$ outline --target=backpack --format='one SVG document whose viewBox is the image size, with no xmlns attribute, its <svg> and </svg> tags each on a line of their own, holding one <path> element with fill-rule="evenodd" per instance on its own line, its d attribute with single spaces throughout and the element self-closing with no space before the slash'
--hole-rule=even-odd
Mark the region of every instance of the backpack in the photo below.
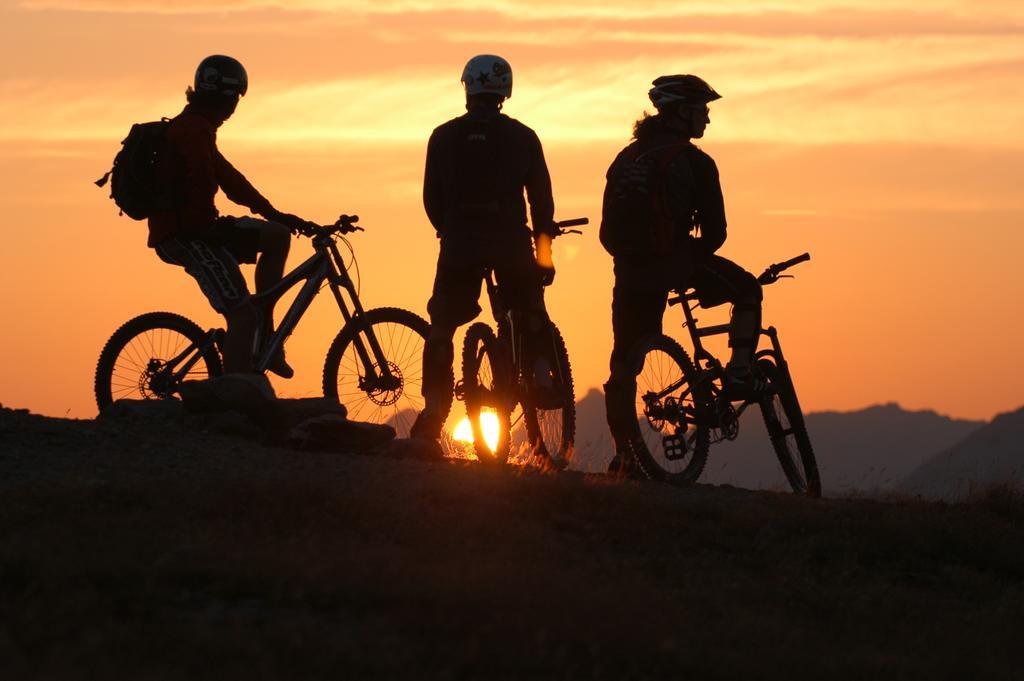
<svg viewBox="0 0 1024 681">
<path fill-rule="evenodd" d="M 666 173 L 669 167 L 687 147 L 683 144 L 667 145 L 643 152 L 638 142 L 634 142 L 621 151 L 608 172 L 599 238 L 606 251 L 615 257 L 633 255 L 648 256 L 652 252 L 666 252 L 673 247 L 675 227 L 666 184 Z"/>
<path fill-rule="evenodd" d="M 158 121 L 133 124 L 127 136 L 122 142 L 122 148 L 115 156 L 111 170 L 94 183 L 102 188 L 110 180 L 110 196 L 122 213 L 135 220 L 145 220 L 158 208 L 160 192 L 156 182 L 155 171 L 156 160 L 170 119 L 164 118 Z"/>
</svg>

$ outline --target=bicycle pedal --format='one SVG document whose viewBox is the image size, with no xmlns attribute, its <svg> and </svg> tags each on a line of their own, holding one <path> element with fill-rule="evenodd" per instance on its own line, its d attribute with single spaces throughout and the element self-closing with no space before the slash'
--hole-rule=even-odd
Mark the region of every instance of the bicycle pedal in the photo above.
<svg viewBox="0 0 1024 681">
<path fill-rule="evenodd" d="M 669 435 L 662 438 L 663 447 L 665 454 L 665 458 L 672 461 L 684 458 L 688 452 L 688 444 L 685 437 L 677 435 Z"/>
</svg>

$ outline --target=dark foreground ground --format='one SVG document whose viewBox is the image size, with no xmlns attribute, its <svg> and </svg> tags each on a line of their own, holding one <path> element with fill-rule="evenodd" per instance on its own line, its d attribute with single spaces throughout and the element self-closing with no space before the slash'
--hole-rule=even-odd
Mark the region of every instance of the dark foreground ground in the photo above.
<svg viewBox="0 0 1024 681">
<path fill-rule="evenodd" d="M 59 420 L 0 410 L 0 678 L 206 679 L 241 678 L 907 679 L 1022 679 L 1024 619 L 1024 503 L 1004 494 L 959 507 L 915 502 L 819 501 L 715 487 L 676 489 L 653 483 L 613 483 L 600 476 L 556 475 L 360 455 L 299 453 L 163 425 Z"/>
</svg>

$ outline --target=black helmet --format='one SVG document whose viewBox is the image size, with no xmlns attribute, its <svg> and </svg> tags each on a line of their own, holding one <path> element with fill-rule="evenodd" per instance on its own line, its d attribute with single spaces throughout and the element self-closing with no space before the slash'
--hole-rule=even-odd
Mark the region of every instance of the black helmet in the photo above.
<svg viewBox="0 0 1024 681">
<path fill-rule="evenodd" d="M 659 77 L 652 82 L 654 86 L 649 92 L 649 97 L 656 108 L 660 110 L 663 106 L 674 103 L 680 103 L 686 105 L 703 105 L 722 97 L 702 79 L 693 75 L 668 75 Z"/>
<path fill-rule="evenodd" d="M 248 81 L 247 72 L 240 62 L 231 57 L 222 55 L 214 55 L 204 58 L 197 68 L 194 83 L 194 90 L 199 93 L 216 93 L 224 96 L 245 95 L 248 87 Z"/>
</svg>

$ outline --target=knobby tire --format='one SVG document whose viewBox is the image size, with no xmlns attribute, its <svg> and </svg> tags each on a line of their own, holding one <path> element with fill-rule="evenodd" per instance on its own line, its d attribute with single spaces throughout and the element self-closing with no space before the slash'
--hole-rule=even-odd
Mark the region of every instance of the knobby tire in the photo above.
<svg viewBox="0 0 1024 681">
<path fill-rule="evenodd" d="M 133 318 L 117 329 L 103 347 L 96 367 L 94 386 L 97 407 L 101 412 L 116 399 L 162 399 L 149 389 L 150 385 L 146 378 L 146 365 L 152 360 L 167 361 L 186 349 L 185 340 L 198 348 L 206 338 L 207 332 L 190 320 L 178 314 L 167 312 L 151 312 Z M 223 374 L 221 356 L 212 342 L 203 350 L 201 362 L 197 363 L 188 374 L 188 380 L 201 380 Z M 173 395 L 175 386 L 163 392 L 166 397 Z"/>
</svg>

